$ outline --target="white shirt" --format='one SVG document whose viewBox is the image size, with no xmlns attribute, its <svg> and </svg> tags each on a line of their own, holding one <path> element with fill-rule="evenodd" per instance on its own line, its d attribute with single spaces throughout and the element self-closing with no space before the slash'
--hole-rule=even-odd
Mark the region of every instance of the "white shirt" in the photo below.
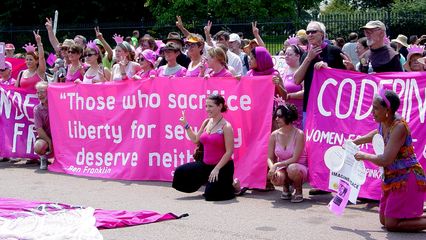
<svg viewBox="0 0 426 240">
<path fill-rule="evenodd" d="M 227 51 L 228 65 L 230 66 L 234 69 L 237 75 L 234 76 L 243 76 L 243 65 L 241 60 L 239 56 L 229 50 Z"/>
</svg>

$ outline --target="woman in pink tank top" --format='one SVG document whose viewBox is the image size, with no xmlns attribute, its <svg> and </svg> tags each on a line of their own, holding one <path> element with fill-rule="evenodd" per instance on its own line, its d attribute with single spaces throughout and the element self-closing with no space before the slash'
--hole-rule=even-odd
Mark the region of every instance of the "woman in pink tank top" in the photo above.
<svg viewBox="0 0 426 240">
<path fill-rule="evenodd" d="M 232 73 L 228 70 L 228 67 L 226 61 L 226 53 L 219 47 L 215 47 L 208 50 L 208 56 L 207 61 L 208 65 L 208 69 L 203 68 L 201 71 L 200 76 L 209 77 L 233 77 Z"/>
<path fill-rule="evenodd" d="M 280 102 L 275 112 L 275 119 L 280 129 L 278 129 L 271 133 L 271 134 L 268 146 L 268 178 L 275 186 L 283 186 L 283 192 L 280 198 L 294 202 L 303 202 L 303 197 L 302 186 L 303 182 L 307 180 L 307 157 L 304 145 L 305 145 L 305 140 L 303 131 L 295 127 L 292 123 L 298 118 L 297 109 L 294 104 L 284 103 Z M 290 186 L 291 186 L 295 189 L 295 193 L 293 196 Z"/>
<path fill-rule="evenodd" d="M 68 57 L 71 63 L 68 65 L 67 69 L 67 73 L 65 78 L 65 82 L 75 82 L 76 80 L 83 81 L 84 76 L 85 72 L 84 66 L 80 60 L 82 56 L 83 52 L 83 48 L 79 45 L 75 44 L 72 44 L 69 49 L 68 52 Z"/>
<path fill-rule="evenodd" d="M 191 162 L 178 167 L 175 171 L 172 186 L 176 189 L 183 192 L 195 192 L 204 184 L 206 184 L 205 192 L 203 195 L 207 201 L 213 201 L 228 200 L 235 197 L 233 183 L 234 165 L 231 158 L 234 148 L 233 129 L 230 123 L 224 119 L 222 113 L 227 111 L 227 107 L 223 97 L 216 94 L 212 94 L 206 100 L 206 110 L 208 117 L 203 123 L 197 132 L 194 132 L 187 122 L 183 111 L 180 120 L 187 132 L 188 136 L 192 142 L 203 144 L 204 148 L 203 161 Z"/>
<path fill-rule="evenodd" d="M 43 80 L 45 75 L 46 68 L 46 64 L 45 60 L 44 55 L 43 45 L 41 41 L 41 38 L 38 32 L 33 32 L 37 44 L 38 52 L 36 52 L 36 47 L 30 44 L 23 46 L 26 51 L 25 62 L 28 68 L 20 73 L 16 82 L 14 86 L 35 91 L 35 87 L 36 83 Z"/>
</svg>

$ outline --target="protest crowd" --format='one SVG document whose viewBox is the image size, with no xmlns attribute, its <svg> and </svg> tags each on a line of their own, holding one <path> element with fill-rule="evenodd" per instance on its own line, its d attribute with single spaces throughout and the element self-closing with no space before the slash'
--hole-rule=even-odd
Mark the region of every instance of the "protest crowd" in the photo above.
<svg viewBox="0 0 426 240">
<path fill-rule="evenodd" d="M 130 38 L 115 34 L 113 45 L 105 38 L 98 27 L 94 28 L 95 39 L 89 40 L 81 35 L 60 42 L 54 34 L 52 19 L 47 18 L 45 24 L 49 39 L 42 39 L 38 31 L 33 32 L 35 45 L 30 43 L 23 46 L 25 53 L 15 53 L 16 49 L 13 43 L 5 43 L 5 65 L 0 70 L 0 84 L 36 92 L 40 102 L 34 109 L 34 125 L 37 132 L 37 138 L 34 144 L 34 152 L 41 158 L 27 161 L 40 161 L 40 169 L 46 170 L 54 156 L 54 144 L 52 140 L 48 104 L 49 84 L 69 83 L 78 84 L 103 84 L 116 81 L 143 81 L 160 77 L 178 78 L 197 77 L 213 80 L 227 77 L 242 81 L 250 81 L 244 77 L 270 76 L 270 83 L 274 85 L 272 127 L 267 148 L 267 162 L 265 190 L 282 189 L 281 199 L 297 203 L 304 201 L 302 185 L 308 181 L 309 172 L 304 131 L 312 82 L 315 70 L 333 68 L 370 74 L 388 72 L 422 72 L 426 70 L 425 35 L 407 37 L 401 34 L 395 39 L 389 39 L 386 35 L 386 26 L 377 19 L 359 27 L 366 37 L 359 38 L 357 33 L 349 33 L 346 44 L 343 36 L 334 40 L 328 39 L 326 28 L 323 23 L 314 21 L 285 40 L 281 52 L 270 54 L 255 21 L 252 25 L 253 39 L 243 39 L 241 34 L 224 31 L 211 33 L 212 21 L 207 23 L 202 34 L 192 33 L 187 30 L 181 18 L 177 16 L 176 26 L 179 31 L 169 33 L 166 39 L 157 40 L 148 34 L 141 36 L 136 29 Z M 389 89 L 382 89 L 374 96 L 373 109 L 374 120 L 380 125 L 377 129 L 352 141 L 357 145 L 372 142 L 374 134 L 382 134 L 385 144 L 384 153 L 379 155 L 368 154 L 361 151 L 355 155 L 355 160 L 365 160 L 384 168 L 383 191 L 380 201 L 380 222 L 390 231 L 421 231 L 426 229 L 426 216 L 422 217 L 426 178 L 423 170 L 414 153 L 410 129 L 404 119 L 396 114 L 400 104 L 399 96 Z M 241 185 L 240 180 L 234 176 L 234 165 L 232 157 L 234 146 L 232 125 L 222 114 L 226 112 L 228 107 L 223 97 L 218 94 L 211 94 L 206 98 L 205 107 L 208 116 L 201 124 L 187 121 L 184 110 L 179 120 L 190 140 L 198 146 L 196 161 L 179 166 L 176 170 L 172 187 L 183 192 L 194 192 L 207 183 L 203 197 L 209 201 L 228 200 L 246 193 L 250 189 Z M 24 58 L 26 67 L 14 78 L 11 73 L 14 67 L 9 60 L 15 58 Z M 284 56 L 286 67 L 282 73 L 274 68 L 273 55 Z M 47 54 L 42 45 L 50 44 L 55 52 Z M 319 189 L 311 189 L 310 194 L 329 194 Z M 23 160 L 15 158 L 2 158 L 2 161 L 18 162 Z"/>
</svg>

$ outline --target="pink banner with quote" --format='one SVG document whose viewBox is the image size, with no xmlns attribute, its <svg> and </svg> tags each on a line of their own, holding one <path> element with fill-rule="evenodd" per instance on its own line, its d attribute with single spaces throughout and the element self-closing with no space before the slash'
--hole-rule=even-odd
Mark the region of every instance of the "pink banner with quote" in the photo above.
<svg viewBox="0 0 426 240">
<path fill-rule="evenodd" d="M 51 84 L 48 89 L 49 111 L 55 154 L 55 162 L 49 166 L 49 170 L 82 176 L 131 180 L 157 180 L 170 181 L 177 166 L 193 161 L 192 155 L 195 145 L 187 138 L 184 128 L 178 123 L 183 109 L 188 121 L 195 129 L 199 128 L 202 122 L 207 116 L 205 112 L 205 100 L 207 95 L 217 92 L 223 95 L 229 108 L 224 117 L 233 125 L 235 149 L 233 157 L 235 165 L 235 176 L 240 179 L 244 187 L 264 188 L 265 180 L 268 138 L 270 134 L 274 87 L 269 77 L 259 77 L 243 78 L 239 81 L 234 78 L 213 78 L 209 79 L 195 78 L 158 78 L 142 81 L 131 81 L 88 85 L 84 84 Z"/>
<path fill-rule="evenodd" d="M 413 141 L 417 157 L 422 165 L 426 167 L 426 139 L 422 136 L 426 135 L 425 121 L 426 99 L 426 74 L 413 72 L 407 73 L 382 73 L 369 75 L 355 72 L 332 69 L 323 69 L 315 72 L 310 92 L 308 105 L 305 131 L 309 161 L 310 184 L 318 189 L 328 190 L 330 172 L 324 162 L 324 152 L 332 146 L 341 145 L 345 139 L 354 139 L 358 136 L 364 135 L 378 127 L 372 116 L 372 102 L 379 85 L 383 85 L 387 89 L 392 89 L 400 96 L 401 102 L 398 112 L 408 123 L 412 132 Z M 360 197 L 375 199 L 379 199 L 381 191 L 381 175 L 379 169 L 373 164 L 366 162 L 367 178 L 366 182 L 361 186 Z M 361 145 L 361 150 L 373 153 L 373 148 L 371 144 Z"/>
<path fill-rule="evenodd" d="M 33 147 L 36 137 L 36 132 L 34 126 L 34 117 L 33 108 L 40 103 L 34 91 L 23 90 L 12 86 L 0 85 L 0 153 L 0 157 L 19 158 L 26 158 L 37 159 L 37 156 L 34 154 Z"/>
</svg>

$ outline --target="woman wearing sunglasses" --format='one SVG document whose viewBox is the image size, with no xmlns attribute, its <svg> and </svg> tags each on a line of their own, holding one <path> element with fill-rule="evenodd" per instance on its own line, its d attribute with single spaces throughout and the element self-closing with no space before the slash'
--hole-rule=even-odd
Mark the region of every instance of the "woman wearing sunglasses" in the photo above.
<svg viewBox="0 0 426 240">
<path fill-rule="evenodd" d="M 155 77 L 157 76 L 157 72 L 154 68 L 156 60 L 156 56 L 155 52 L 149 49 L 146 49 L 141 52 L 138 57 L 138 61 L 141 68 L 141 70 L 134 75 L 133 79 L 137 80 L 151 77 Z"/>
<path fill-rule="evenodd" d="M 187 53 L 191 61 L 189 65 L 185 76 L 188 77 L 196 77 L 200 76 L 201 69 L 205 69 L 205 62 L 204 62 L 202 57 L 204 46 L 204 40 L 201 35 L 195 34 L 191 34 L 187 37 L 186 41 Z"/>
<path fill-rule="evenodd" d="M 95 42 L 91 41 L 89 41 L 86 49 L 84 52 L 85 62 L 90 66 L 85 73 L 82 82 L 88 84 L 102 82 L 109 81 L 111 75 L 110 71 L 101 64 L 102 62 L 102 57 L 100 51 L 101 50 L 97 47 Z M 76 80 L 76 83 L 80 82 L 80 80 Z"/>
<path fill-rule="evenodd" d="M 81 61 L 81 58 L 83 53 L 83 49 L 80 45 L 74 44 L 73 44 L 69 47 L 68 54 L 68 58 L 71 64 L 67 66 L 67 74 L 65 78 L 65 82 L 74 82 L 77 80 L 82 80 L 85 73 L 85 70 Z"/>
</svg>

